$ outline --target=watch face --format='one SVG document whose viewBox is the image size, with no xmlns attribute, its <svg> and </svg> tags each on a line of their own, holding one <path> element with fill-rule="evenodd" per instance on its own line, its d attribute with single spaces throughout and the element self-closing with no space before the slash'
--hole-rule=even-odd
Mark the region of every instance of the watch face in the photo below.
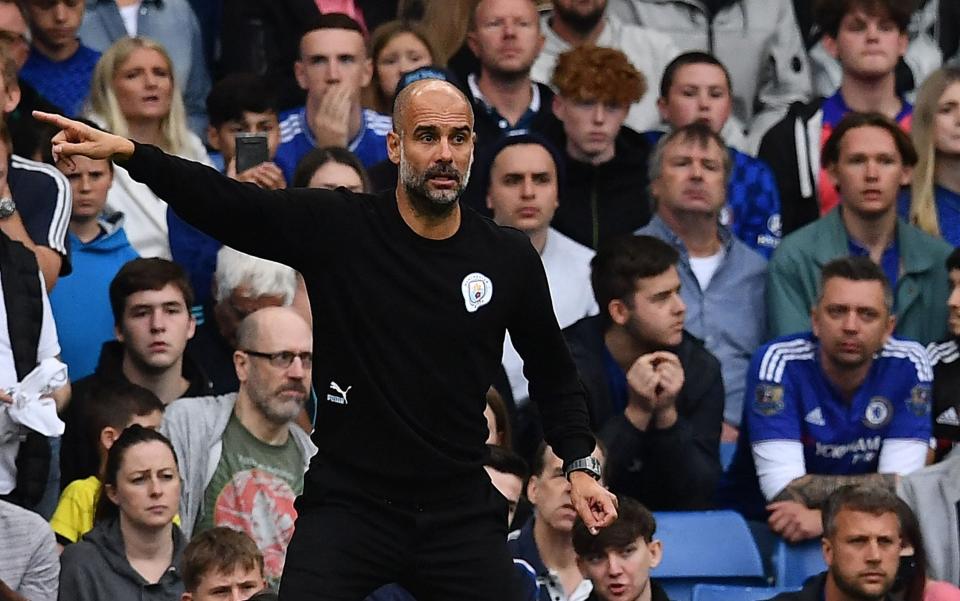
<svg viewBox="0 0 960 601">
<path fill-rule="evenodd" d="M 16 210 L 16 205 L 11 197 L 0 198 L 0 218 L 4 218 L 8 217 L 13 214 Z"/>
</svg>

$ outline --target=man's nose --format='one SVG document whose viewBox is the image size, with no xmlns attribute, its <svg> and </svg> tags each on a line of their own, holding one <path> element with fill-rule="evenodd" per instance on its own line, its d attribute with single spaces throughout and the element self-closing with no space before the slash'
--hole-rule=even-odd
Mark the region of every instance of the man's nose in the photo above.
<svg viewBox="0 0 960 601">
<path fill-rule="evenodd" d="M 299 356 L 295 356 L 287 370 L 287 375 L 292 378 L 296 378 L 301 379 L 305 377 L 306 373 L 306 369 L 301 358 Z"/>
<path fill-rule="evenodd" d="M 523 198 L 533 198 L 535 195 L 535 187 L 533 183 L 532 177 L 527 176 L 526 178 L 525 176 L 521 185 L 521 194 Z"/>
</svg>

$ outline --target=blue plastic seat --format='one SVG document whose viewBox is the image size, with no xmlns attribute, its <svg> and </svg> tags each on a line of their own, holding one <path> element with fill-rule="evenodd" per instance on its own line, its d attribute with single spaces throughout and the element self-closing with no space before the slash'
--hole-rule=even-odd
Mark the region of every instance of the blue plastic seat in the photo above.
<svg viewBox="0 0 960 601">
<path fill-rule="evenodd" d="M 800 587 L 808 577 L 821 573 L 827 569 L 822 553 L 821 541 L 816 539 L 796 544 L 791 544 L 781 539 L 778 543 L 774 556 L 775 574 L 775 585 L 781 587 Z"/>
<path fill-rule="evenodd" d="M 775 587 L 753 587 L 700 584 L 694 587 L 692 601 L 764 601 L 770 599 L 783 592 L 791 592 L 798 589 Z"/>
<path fill-rule="evenodd" d="M 657 523 L 656 537 L 663 542 L 663 561 L 651 572 L 673 601 L 691 601 L 694 586 L 703 583 L 763 586 L 767 584 L 759 551 L 748 527 L 741 515 L 732 511 L 706 511 L 702 512 L 655 512 Z"/>
</svg>

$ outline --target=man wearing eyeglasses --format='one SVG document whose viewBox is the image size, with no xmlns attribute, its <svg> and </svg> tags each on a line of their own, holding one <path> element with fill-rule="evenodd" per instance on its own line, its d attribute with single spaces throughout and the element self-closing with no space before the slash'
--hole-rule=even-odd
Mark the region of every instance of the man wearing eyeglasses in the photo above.
<svg viewBox="0 0 960 601">
<path fill-rule="evenodd" d="M 303 489 L 303 475 L 316 449 L 309 437 L 295 422 L 308 397 L 313 361 L 311 328 L 296 311 L 285 307 L 267 307 L 252 313 L 242 321 L 237 331 L 237 350 L 233 357 L 240 390 L 228 395 L 180 399 L 168 407 L 160 430 L 170 438 L 176 452 L 183 481 L 180 506 L 181 528 L 187 537 L 216 526 L 225 526 L 242 531 L 252 537 L 265 557 L 264 574 L 273 589 L 278 585 L 288 544 L 292 536 L 297 515 L 293 502 Z"/>
</svg>

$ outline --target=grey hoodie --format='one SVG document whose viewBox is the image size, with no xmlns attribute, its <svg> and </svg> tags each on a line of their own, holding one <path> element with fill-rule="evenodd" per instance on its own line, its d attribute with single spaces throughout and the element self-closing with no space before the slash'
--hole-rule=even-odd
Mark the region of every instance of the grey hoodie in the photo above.
<svg viewBox="0 0 960 601">
<path fill-rule="evenodd" d="M 173 525 L 174 552 L 171 566 L 156 584 L 150 584 L 131 566 L 125 555 L 125 549 L 118 517 L 99 523 L 77 543 L 67 547 L 61 557 L 59 599 L 65 601 L 179 601 L 184 589 L 179 570 L 182 555 L 186 542 L 177 526 Z"/>
</svg>

